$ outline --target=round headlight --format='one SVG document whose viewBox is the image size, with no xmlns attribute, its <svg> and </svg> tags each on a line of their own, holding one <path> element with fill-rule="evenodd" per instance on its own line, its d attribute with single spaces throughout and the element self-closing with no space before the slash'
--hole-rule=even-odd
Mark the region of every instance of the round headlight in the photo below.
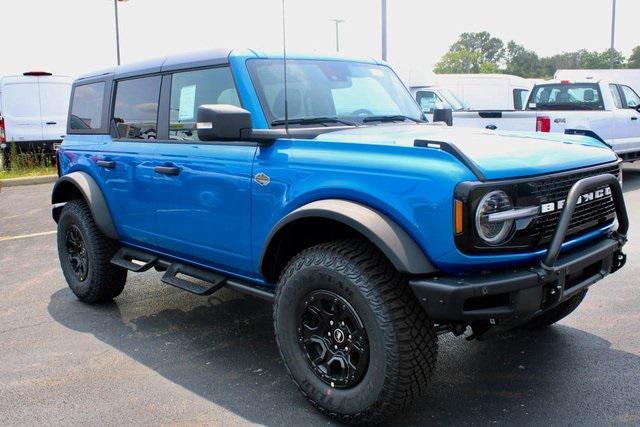
<svg viewBox="0 0 640 427">
<path fill-rule="evenodd" d="M 476 211 L 475 219 L 476 229 L 480 237 L 487 243 L 491 245 L 498 245 L 503 242 L 509 237 L 514 223 L 513 219 L 502 220 L 490 219 L 489 215 L 495 213 L 512 210 L 513 206 L 512 201 L 504 191 L 498 190 L 487 193 L 481 200 Z"/>
</svg>

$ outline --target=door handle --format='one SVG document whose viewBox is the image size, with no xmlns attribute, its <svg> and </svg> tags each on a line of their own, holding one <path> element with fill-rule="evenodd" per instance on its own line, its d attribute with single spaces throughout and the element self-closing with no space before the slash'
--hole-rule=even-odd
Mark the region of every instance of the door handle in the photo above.
<svg viewBox="0 0 640 427">
<path fill-rule="evenodd" d="M 97 161 L 96 162 L 97 166 L 107 169 L 113 169 L 116 167 L 116 163 L 114 161 L 104 160 L 99 160 Z"/>
<path fill-rule="evenodd" d="M 159 174 L 167 175 L 171 176 L 175 176 L 179 175 L 180 171 L 179 167 L 173 166 L 156 166 L 154 169 L 155 172 Z"/>
<path fill-rule="evenodd" d="M 56 125 L 57 123 L 58 122 L 51 121 L 50 122 L 46 122 L 46 125 Z"/>
<path fill-rule="evenodd" d="M 485 128 L 489 130 L 496 130 L 497 128 L 497 126 L 493 124 L 489 124 L 491 125 L 487 125 Z"/>
<path fill-rule="evenodd" d="M 630 118 L 632 119 L 630 120 L 635 120 L 633 121 L 638 120 L 638 118 L 634 116 Z"/>
</svg>

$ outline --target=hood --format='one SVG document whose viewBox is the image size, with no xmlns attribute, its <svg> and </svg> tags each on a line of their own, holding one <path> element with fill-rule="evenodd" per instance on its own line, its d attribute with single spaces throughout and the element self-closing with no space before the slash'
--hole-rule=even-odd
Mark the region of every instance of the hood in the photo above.
<svg viewBox="0 0 640 427">
<path fill-rule="evenodd" d="M 321 134 L 314 139 L 329 142 L 376 144 L 414 147 L 414 141 L 418 139 L 436 142 L 445 142 L 453 145 L 475 164 L 478 170 L 489 180 L 532 176 L 592 166 L 615 161 L 618 157 L 610 148 L 593 138 L 585 136 L 530 132 L 506 132 L 467 128 L 459 128 L 434 125 L 422 125 L 397 124 L 391 125 L 365 126 Z M 416 150 L 426 150 L 434 148 L 415 147 Z"/>
</svg>

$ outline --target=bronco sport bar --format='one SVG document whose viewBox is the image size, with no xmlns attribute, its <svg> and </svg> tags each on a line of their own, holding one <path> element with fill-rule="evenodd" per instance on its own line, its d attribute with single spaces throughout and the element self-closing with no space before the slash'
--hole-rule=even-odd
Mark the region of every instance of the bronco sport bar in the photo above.
<svg viewBox="0 0 640 427">
<path fill-rule="evenodd" d="M 501 272 L 455 277 L 436 277 L 410 280 L 410 286 L 431 318 L 440 323 L 450 323 L 476 321 L 485 321 L 510 325 L 521 323 L 561 303 L 624 265 L 626 258 L 621 249 L 625 243 L 629 224 L 620 182 L 611 174 L 604 174 L 582 179 L 574 183 L 569 192 L 565 206 L 548 249 L 539 265 Z M 564 240 L 580 195 L 587 189 L 610 185 L 618 222 L 618 229 L 591 245 L 560 254 L 561 246 Z"/>
</svg>

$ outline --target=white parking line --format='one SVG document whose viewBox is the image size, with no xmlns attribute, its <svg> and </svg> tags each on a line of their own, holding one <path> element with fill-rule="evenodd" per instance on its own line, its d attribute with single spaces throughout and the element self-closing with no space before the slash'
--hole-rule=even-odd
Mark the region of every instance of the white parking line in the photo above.
<svg viewBox="0 0 640 427">
<path fill-rule="evenodd" d="M 29 238 L 42 236 L 49 235 L 57 233 L 57 231 L 53 230 L 55 231 L 51 231 L 36 233 L 29 234 L 14 236 L 8 236 L 0 237 L 0 242 L 7 241 Z"/>
</svg>

